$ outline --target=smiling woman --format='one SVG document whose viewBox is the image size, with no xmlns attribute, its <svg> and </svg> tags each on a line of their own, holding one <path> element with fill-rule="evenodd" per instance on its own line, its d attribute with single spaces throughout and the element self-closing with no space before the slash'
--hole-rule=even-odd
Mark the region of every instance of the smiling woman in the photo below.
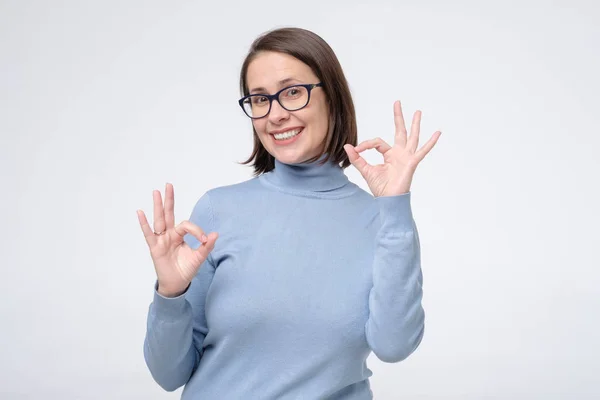
<svg viewBox="0 0 600 400">
<path fill-rule="evenodd" d="M 253 125 L 254 149 L 245 164 L 252 164 L 256 176 L 244 182 L 211 189 L 199 199 L 188 220 L 175 225 L 173 185 L 166 184 L 164 205 L 160 191 L 154 191 L 154 226 L 152 230 L 143 211 L 138 211 L 139 220 L 153 260 L 157 278 L 149 311 L 144 350 L 145 360 L 157 384 L 170 391 L 185 385 L 182 399 L 372 399 L 366 360 L 371 351 L 384 362 L 399 362 L 413 353 L 422 340 L 424 329 L 420 243 L 411 208 L 410 184 L 416 167 L 438 140 L 439 131 L 418 151 L 420 112 L 415 113 L 408 137 L 399 101 L 394 104 L 395 135 L 393 146 L 378 138 L 358 144 L 354 109 L 347 83 L 334 51 L 315 33 L 295 27 L 271 31 L 258 38 L 252 45 L 241 70 L 242 97 L 238 103 Z M 349 181 L 343 170 L 352 164 L 362 173 L 372 193 L 368 193 Z M 384 164 L 370 166 L 358 153 L 373 148 L 383 154 Z"/>
</svg>

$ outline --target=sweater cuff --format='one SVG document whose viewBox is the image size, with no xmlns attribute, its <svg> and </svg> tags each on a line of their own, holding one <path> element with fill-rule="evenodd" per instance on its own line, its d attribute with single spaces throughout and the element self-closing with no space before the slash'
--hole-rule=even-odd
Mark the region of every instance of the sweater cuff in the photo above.
<svg viewBox="0 0 600 400">
<path fill-rule="evenodd" d="M 175 319 L 185 313 L 186 305 L 187 301 L 185 295 L 187 291 L 176 297 L 165 297 L 158 293 L 158 280 L 154 286 L 154 297 L 153 302 L 155 315 L 162 319 Z"/>
<path fill-rule="evenodd" d="M 392 224 L 395 226 L 408 230 L 413 230 L 413 218 L 411 204 L 411 191 L 403 194 L 394 196 L 380 196 L 375 199 L 379 206 L 379 212 L 382 225 L 387 225 Z"/>
</svg>

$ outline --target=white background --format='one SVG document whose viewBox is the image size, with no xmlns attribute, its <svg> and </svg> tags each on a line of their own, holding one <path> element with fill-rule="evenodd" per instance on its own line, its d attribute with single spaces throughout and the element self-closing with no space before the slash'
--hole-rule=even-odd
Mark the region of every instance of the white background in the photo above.
<svg viewBox="0 0 600 400">
<path fill-rule="evenodd" d="M 2 192 L 0 339 L 0 399 L 176 399 L 181 393 L 165 393 L 155 384 L 145 366 L 142 351 L 147 309 L 152 297 L 155 272 L 137 220 L 136 208 L 152 214 L 152 190 L 173 182 L 176 195 L 176 219 L 187 219 L 196 201 L 207 189 L 248 179 L 252 169 L 236 164 L 251 153 L 251 125 L 237 104 L 239 67 L 254 37 L 275 27 L 300 26 L 317 32 L 335 49 L 349 80 L 357 110 L 360 141 L 377 136 L 393 140 L 393 100 L 402 100 L 407 121 L 417 109 L 423 110 L 422 143 L 438 128 L 443 132 L 438 144 L 420 165 L 413 181 L 413 211 L 421 237 L 425 287 L 426 333 L 420 348 L 404 363 L 386 364 L 369 357 L 375 399 L 599 399 L 599 240 L 600 8 L 594 1 L 495 1 L 379 1 L 368 5 L 346 1 L 245 1 L 240 3 L 192 1 L 0 1 L 0 113 Z M 346 171 L 352 181 L 367 186 L 352 166 Z M 366 155 L 372 162 L 381 160 L 373 150 Z"/>
</svg>

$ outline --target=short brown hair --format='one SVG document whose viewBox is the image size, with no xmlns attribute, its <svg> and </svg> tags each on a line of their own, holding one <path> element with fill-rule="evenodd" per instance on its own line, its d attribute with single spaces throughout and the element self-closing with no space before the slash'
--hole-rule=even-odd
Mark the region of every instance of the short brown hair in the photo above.
<svg viewBox="0 0 600 400">
<path fill-rule="evenodd" d="M 240 89 L 243 97 L 249 94 L 246 78 L 248 66 L 259 53 L 269 51 L 282 53 L 290 55 L 309 66 L 322 83 L 329 106 L 329 130 L 325 140 L 325 145 L 321 154 L 307 161 L 316 161 L 327 152 L 327 156 L 322 162 L 332 161 L 344 168 L 349 166 L 350 162 L 343 147 L 346 143 L 356 146 L 357 142 L 357 126 L 354 106 L 349 87 L 341 66 L 333 50 L 321 37 L 310 31 L 299 28 L 280 28 L 265 33 L 254 40 L 241 68 L 240 79 Z M 254 146 L 251 156 L 241 164 L 252 164 L 255 175 L 271 171 L 274 167 L 274 158 L 262 145 L 254 128 Z"/>
</svg>

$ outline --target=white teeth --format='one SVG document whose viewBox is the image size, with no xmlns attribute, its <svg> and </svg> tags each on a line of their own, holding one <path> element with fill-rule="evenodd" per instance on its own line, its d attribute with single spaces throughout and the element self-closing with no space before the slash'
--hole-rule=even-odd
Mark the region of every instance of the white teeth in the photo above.
<svg viewBox="0 0 600 400">
<path fill-rule="evenodd" d="M 288 139 L 295 136 L 299 133 L 300 133 L 301 129 L 295 129 L 282 133 L 274 134 L 274 138 L 277 140 L 281 140 Z"/>
</svg>

